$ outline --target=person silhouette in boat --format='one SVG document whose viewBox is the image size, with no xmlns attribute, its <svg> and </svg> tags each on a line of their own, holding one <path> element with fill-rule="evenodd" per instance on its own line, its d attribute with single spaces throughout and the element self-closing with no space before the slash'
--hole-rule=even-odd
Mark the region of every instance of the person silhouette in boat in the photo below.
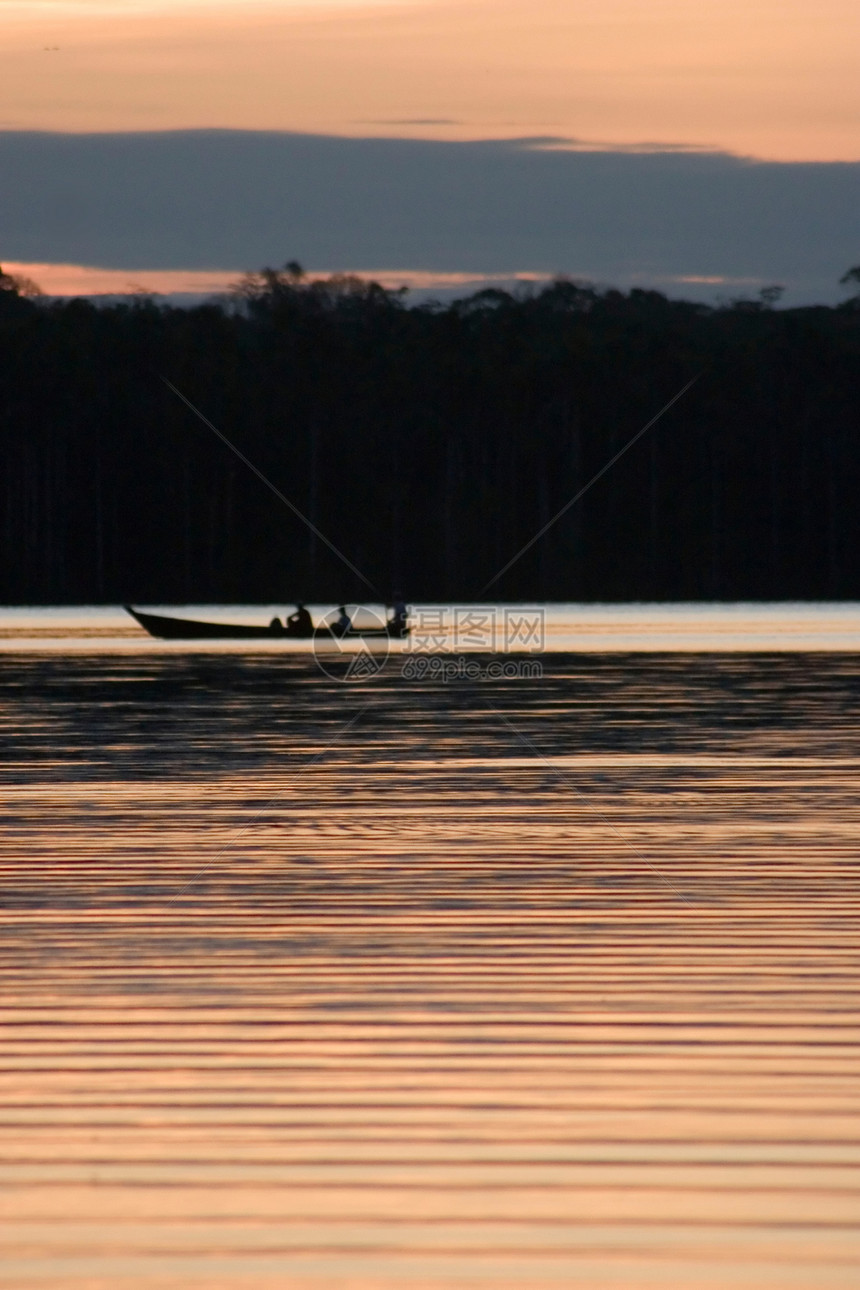
<svg viewBox="0 0 860 1290">
<path fill-rule="evenodd" d="M 342 604 L 339 608 L 339 618 L 332 624 L 331 629 L 332 633 L 338 636 L 343 636 L 351 630 L 352 624 L 350 619 L 346 612 L 346 607 Z"/>
<path fill-rule="evenodd" d="M 399 636 L 405 632 L 407 626 L 408 616 L 408 608 L 402 600 L 396 599 L 392 605 L 392 615 L 387 621 L 386 625 L 390 635 Z"/>
<path fill-rule="evenodd" d="M 292 635 L 299 636 L 309 636 L 313 634 L 313 622 L 310 613 L 302 603 L 297 604 L 295 612 L 290 615 L 287 619 L 287 629 Z"/>
</svg>

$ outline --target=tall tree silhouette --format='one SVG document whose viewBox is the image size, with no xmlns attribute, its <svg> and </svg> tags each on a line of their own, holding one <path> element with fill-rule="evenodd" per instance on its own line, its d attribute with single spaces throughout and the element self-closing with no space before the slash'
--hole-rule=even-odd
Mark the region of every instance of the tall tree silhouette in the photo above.
<svg viewBox="0 0 860 1290">
<path fill-rule="evenodd" d="M 28 298 L 7 274 L 0 281 L 0 600 L 22 602 L 350 599 L 366 596 L 365 587 L 161 383 L 167 377 L 385 593 L 440 600 L 472 598 L 693 375 L 704 373 L 693 390 L 492 587 L 500 599 L 635 599 L 856 597 L 860 592 L 860 437 L 860 308 L 774 308 L 775 297 L 711 308 L 639 289 L 624 293 L 560 279 L 540 289 L 482 291 L 454 303 L 410 305 L 404 295 L 350 274 L 315 280 L 293 262 L 241 278 L 230 298 L 185 310 L 145 298 L 110 304 Z M 859 267 L 845 274 L 845 286 L 860 282 Z"/>
</svg>

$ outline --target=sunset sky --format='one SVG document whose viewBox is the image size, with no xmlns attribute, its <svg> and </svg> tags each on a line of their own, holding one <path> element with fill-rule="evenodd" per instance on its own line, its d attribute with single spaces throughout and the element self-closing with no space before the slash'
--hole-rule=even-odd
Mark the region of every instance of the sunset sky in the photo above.
<svg viewBox="0 0 860 1290">
<path fill-rule="evenodd" d="M 709 152 L 773 163 L 860 163 L 860 7 L 855 0 L 585 0 L 394 0 L 370 5 L 356 0 L 121 0 L 0 0 L 0 136 L 23 132 L 122 133 L 220 128 L 359 139 L 437 140 L 453 145 L 476 141 L 542 140 L 541 147 L 618 153 Z M 48 235 L 37 246 L 29 236 L 27 258 L 8 213 L 0 209 L 0 263 L 39 263 L 43 286 L 60 254 Z M 439 264 L 315 264 L 320 271 L 346 268 L 428 272 Z M 728 264 L 684 264 L 688 277 L 732 277 Z M 498 272 L 538 272 L 539 264 L 514 261 L 519 252 L 513 242 Z M 583 262 L 572 241 L 569 263 L 552 262 L 556 270 L 577 273 L 604 266 Z M 84 243 L 76 260 L 126 272 L 94 244 L 83 261 Z M 478 270 L 453 246 L 449 272 Z M 151 273 L 174 263 L 170 254 L 158 265 L 149 253 L 135 268 Z M 278 261 L 305 253 L 300 245 L 271 249 Z M 254 267 L 220 263 L 213 250 L 207 270 Z M 38 173 L 29 224 L 38 219 Z M 785 264 L 780 278 L 791 281 L 793 265 Z M 673 277 L 668 262 L 653 276 Z M 860 261 L 860 224 L 854 231 Z"/>
</svg>

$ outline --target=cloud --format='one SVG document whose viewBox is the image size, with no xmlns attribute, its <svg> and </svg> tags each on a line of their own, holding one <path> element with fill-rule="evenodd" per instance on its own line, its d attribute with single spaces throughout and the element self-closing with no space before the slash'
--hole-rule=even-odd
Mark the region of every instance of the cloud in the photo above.
<svg viewBox="0 0 860 1290">
<path fill-rule="evenodd" d="M 0 133 L 0 260 L 96 265 L 117 270 L 241 270 L 298 258 L 307 268 L 327 271 L 370 267 L 484 275 L 567 272 L 605 282 L 728 279 L 786 283 L 797 298 L 839 298 L 835 280 L 860 257 L 860 163 L 777 163 L 753 161 L 721 153 L 570 150 L 519 140 L 464 143 L 219 130 L 77 135 L 19 132 Z"/>
<path fill-rule="evenodd" d="M 390 119 L 378 119 L 355 123 L 362 125 L 419 126 L 447 126 L 464 125 L 463 121 L 453 118 L 433 118 L 429 117 L 425 118 L 417 117 L 416 118 Z"/>
</svg>

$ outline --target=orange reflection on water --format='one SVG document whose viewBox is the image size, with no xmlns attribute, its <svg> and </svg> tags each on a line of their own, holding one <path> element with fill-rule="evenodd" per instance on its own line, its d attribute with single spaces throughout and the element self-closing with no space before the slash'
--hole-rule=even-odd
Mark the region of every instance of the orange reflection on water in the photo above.
<svg viewBox="0 0 860 1290">
<path fill-rule="evenodd" d="M 854 1287 L 860 1271 L 857 780 L 858 660 L 852 655 L 547 655 L 545 678 L 517 684 L 412 685 L 387 672 L 371 687 L 338 686 L 302 657 L 124 649 L 98 654 L 9 653 L 0 682 L 0 709 L 8 751 L 3 773 L 0 1109 L 0 1242 L 10 1285 L 34 1287 L 285 1287 L 445 1290 L 462 1287 Z"/>
</svg>

